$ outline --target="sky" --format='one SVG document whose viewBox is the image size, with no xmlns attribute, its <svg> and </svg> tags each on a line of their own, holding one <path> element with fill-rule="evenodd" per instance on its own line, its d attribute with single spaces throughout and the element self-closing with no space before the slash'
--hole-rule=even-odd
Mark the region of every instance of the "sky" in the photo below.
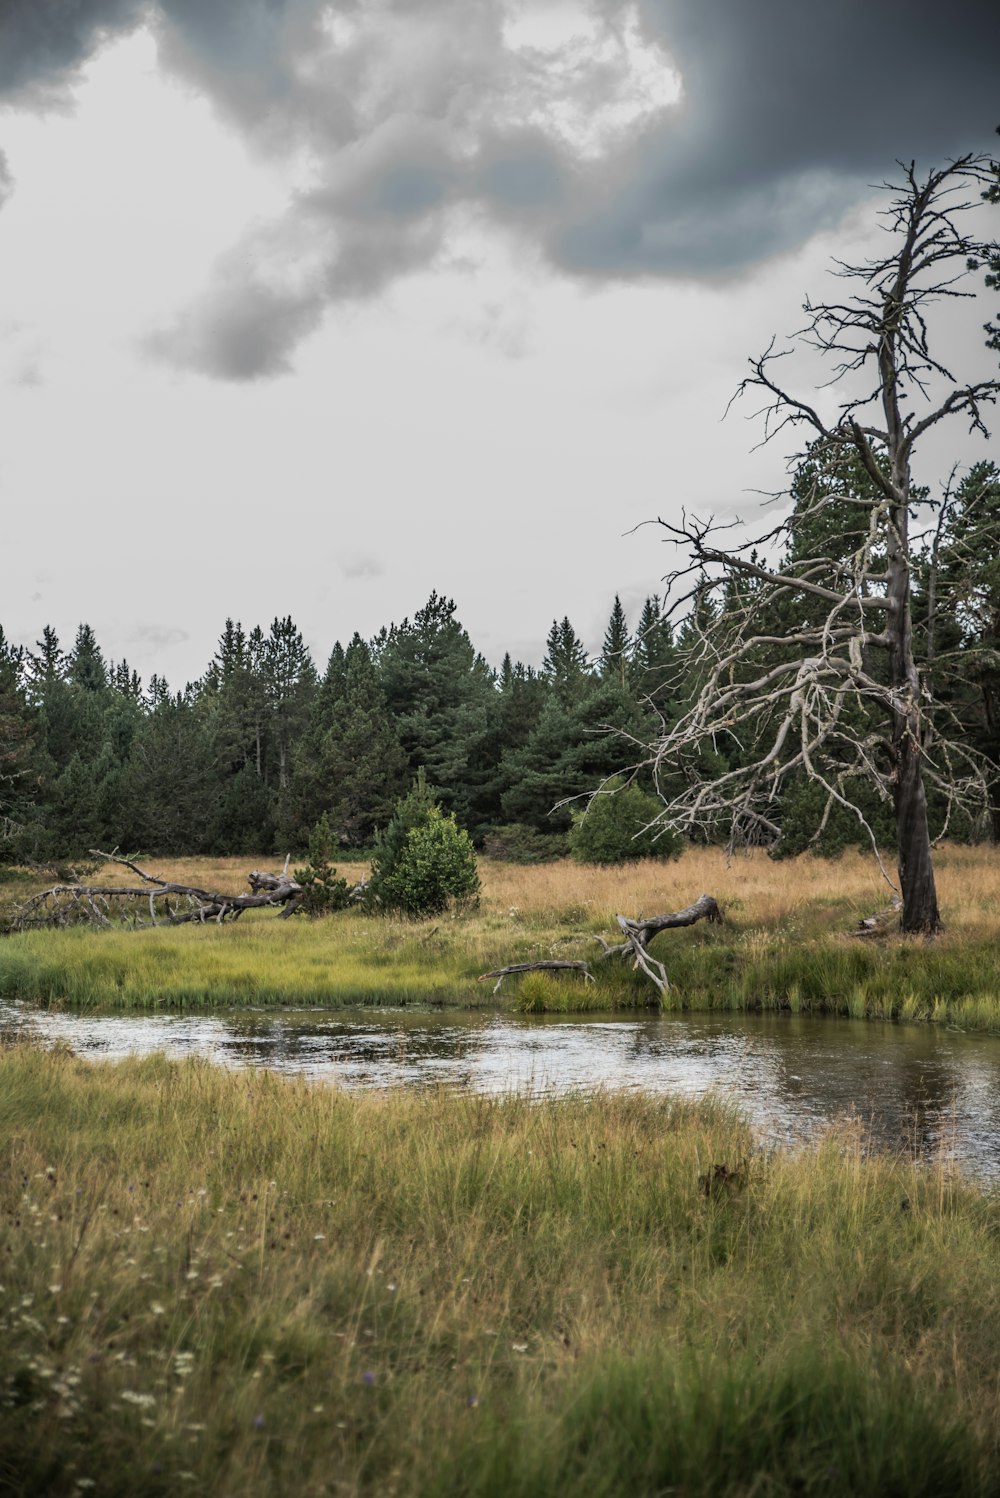
<svg viewBox="0 0 1000 1498">
<path fill-rule="evenodd" d="M 0 0 L 0 625 L 29 648 L 49 623 L 67 646 L 85 619 L 109 656 L 179 687 L 203 673 L 228 616 L 251 626 L 291 614 L 322 669 L 333 643 L 415 614 L 434 589 L 450 597 L 477 647 L 496 665 L 506 651 L 537 666 L 552 618 L 566 616 L 597 651 L 616 592 L 632 618 L 673 563 L 655 519 L 688 511 L 754 519 L 762 492 L 780 488 L 789 452 L 759 444 L 752 408 L 724 412 L 751 356 L 801 326 L 803 300 L 840 294 L 829 267 L 886 249 L 877 215 L 899 160 L 927 169 L 965 152 L 995 152 L 1000 113 L 1000 9 L 963 0 L 427 0 Z M 963 377 L 989 378 L 981 325 L 995 309 L 982 300 L 948 307 L 937 345 Z M 952 428 L 917 452 L 917 479 L 936 486 L 951 466 L 1000 452 Z M 808 393 L 829 374 L 806 355 L 782 372 Z"/>
</svg>

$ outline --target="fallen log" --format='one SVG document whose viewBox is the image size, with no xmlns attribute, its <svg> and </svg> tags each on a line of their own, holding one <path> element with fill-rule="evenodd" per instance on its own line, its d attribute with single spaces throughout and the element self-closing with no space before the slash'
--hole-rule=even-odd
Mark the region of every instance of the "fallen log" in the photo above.
<svg viewBox="0 0 1000 1498">
<path fill-rule="evenodd" d="M 532 971 L 577 970 L 582 972 L 586 982 L 595 982 L 586 962 L 570 960 L 541 960 L 532 962 L 512 964 L 480 975 L 477 981 L 484 981 L 494 978 L 498 979 L 493 990 L 494 995 L 498 992 L 505 977 Z"/>
<path fill-rule="evenodd" d="M 714 897 L 704 894 L 689 906 L 679 911 L 648 918 L 632 919 L 619 914 L 616 919 L 625 940 L 612 946 L 601 937 L 594 938 L 602 948 L 601 960 L 631 957 L 634 969 L 642 971 L 656 987 L 661 998 L 671 988 L 664 964 L 651 956 L 647 949 L 651 940 L 663 930 L 687 927 L 705 919 L 713 923 L 720 923 L 724 920 L 723 911 Z M 539 970 L 577 969 L 583 972 L 587 981 L 595 981 L 586 962 L 563 960 L 541 960 L 534 962 L 513 964 L 480 975 L 479 981 L 497 978 L 494 994 L 498 991 L 504 978 L 509 975 Z"/>
<path fill-rule="evenodd" d="M 280 918 L 287 918 L 297 907 L 304 893 L 301 885 L 288 875 L 288 859 L 280 876 L 253 870 L 248 878 L 253 893 L 246 895 L 222 893 L 163 879 L 140 867 L 134 859 L 93 849 L 91 854 L 103 862 L 121 865 L 137 875 L 142 882 L 139 886 L 104 884 L 59 884 L 36 894 L 17 909 L 11 928 L 17 931 L 34 926 L 68 926 L 81 920 L 108 927 L 115 923 L 112 917 L 137 927 L 214 921 L 218 924 L 237 919 L 247 909 L 283 905 Z M 139 916 L 139 900 L 148 907 L 149 921 Z"/>
</svg>

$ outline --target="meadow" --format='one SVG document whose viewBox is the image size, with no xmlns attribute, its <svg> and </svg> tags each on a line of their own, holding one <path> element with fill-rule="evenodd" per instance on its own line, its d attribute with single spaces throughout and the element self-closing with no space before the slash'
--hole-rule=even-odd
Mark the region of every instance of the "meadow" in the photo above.
<svg viewBox="0 0 1000 1498">
<path fill-rule="evenodd" d="M 867 1154 L 858 1128 L 844 1126 L 808 1152 L 765 1154 L 728 1109 L 619 1094 L 548 1102 L 435 1094 L 362 1095 L 155 1057 L 108 1066 L 18 1045 L 0 1054 L 0 1283 L 0 1490 L 22 1495 L 331 1494 L 570 1495 L 664 1494 L 767 1498 L 783 1495 L 980 1495 L 1000 1493 L 1000 1201 L 962 1184 L 941 1167 Z"/>
<path fill-rule="evenodd" d="M 726 912 L 725 924 L 662 933 L 652 945 L 671 979 L 667 1008 L 782 1009 L 919 1021 L 934 1020 L 970 1029 L 1000 1030 L 1000 966 L 996 942 L 1000 895 L 1000 859 L 992 848 L 952 847 L 939 849 L 936 866 L 946 931 L 932 942 L 913 939 L 860 940 L 851 934 L 861 918 L 886 906 L 888 892 L 872 859 L 859 853 L 828 861 L 805 856 L 777 863 L 760 853 L 730 861 L 717 849 L 691 850 L 675 863 L 646 860 L 613 868 L 583 866 L 569 861 L 528 867 L 481 860 L 483 891 L 479 910 L 414 922 L 348 911 L 321 920 L 280 920 L 273 911 L 249 912 L 236 924 L 131 930 L 28 931 L 0 940 L 0 996 L 69 1008 L 165 1009 L 276 1005 L 327 1006 L 424 1004 L 474 1006 L 496 1003 L 525 1011 L 573 1012 L 646 1006 L 657 997 L 649 981 L 620 962 L 602 963 L 596 936 L 615 934 L 615 913 L 651 915 L 683 907 L 704 891 L 716 896 Z M 165 877 L 239 892 L 254 859 L 167 860 L 154 866 Z M 506 981 L 497 999 L 478 975 L 505 964 L 553 958 L 590 960 L 597 983 L 585 984 L 580 974 L 535 973 Z M 7 910 L 32 887 L 24 878 L 0 886 L 0 907 Z M 365 868 L 346 864 L 339 871 L 353 880 Z"/>
</svg>

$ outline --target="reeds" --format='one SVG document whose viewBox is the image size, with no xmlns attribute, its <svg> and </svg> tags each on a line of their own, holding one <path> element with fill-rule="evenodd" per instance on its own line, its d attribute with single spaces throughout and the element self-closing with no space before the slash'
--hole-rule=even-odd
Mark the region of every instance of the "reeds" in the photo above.
<svg viewBox="0 0 1000 1498">
<path fill-rule="evenodd" d="M 4 1224 L 0 1306 L 0 1490 L 21 1494 L 587 1494 L 985 1494 L 997 1491 L 1000 1433 L 1000 1204 L 939 1170 L 867 1154 L 857 1129 L 835 1130 L 817 1150 L 765 1155 L 730 1110 L 626 1095 L 546 1102 L 428 1094 L 359 1095 L 156 1057 L 107 1067 L 19 1046 L 0 1057 L 0 1210 Z"/>
</svg>

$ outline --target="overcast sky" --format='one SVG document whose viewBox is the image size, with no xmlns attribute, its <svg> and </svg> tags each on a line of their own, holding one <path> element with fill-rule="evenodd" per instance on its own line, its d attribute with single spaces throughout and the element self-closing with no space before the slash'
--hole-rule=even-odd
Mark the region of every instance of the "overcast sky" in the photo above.
<svg viewBox="0 0 1000 1498">
<path fill-rule="evenodd" d="M 523 0 L 0 0 L 0 509 L 4 550 L 0 624 L 29 646 L 50 622 L 67 645 L 86 618 L 109 655 L 180 685 L 202 673 L 228 614 L 250 625 L 292 614 L 322 668 L 333 642 L 415 613 L 433 588 L 452 597 L 476 645 L 496 664 L 506 649 L 537 665 L 552 618 L 566 614 L 596 650 L 616 591 L 633 617 L 671 562 L 654 528 L 632 528 L 676 509 L 746 513 L 781 480 L 782 451 L 750 452 L 759 434 L 742 411 L 721 419 L 748 356 L 798 326 L 803 297 L 826 295 L 831 256 L 861 257 L 876 244 L 874 188 L 901 158 L 929 167 L 965 151 L 993 151 L 1000 117 L 1000 7 L 966 0 Z M 982 377 L 984 304 L 942 330 L 950 362 Z M 933 483 L 951 460 L 1000 454 L 954 430 L 917 476 Z"/>
</svg>

